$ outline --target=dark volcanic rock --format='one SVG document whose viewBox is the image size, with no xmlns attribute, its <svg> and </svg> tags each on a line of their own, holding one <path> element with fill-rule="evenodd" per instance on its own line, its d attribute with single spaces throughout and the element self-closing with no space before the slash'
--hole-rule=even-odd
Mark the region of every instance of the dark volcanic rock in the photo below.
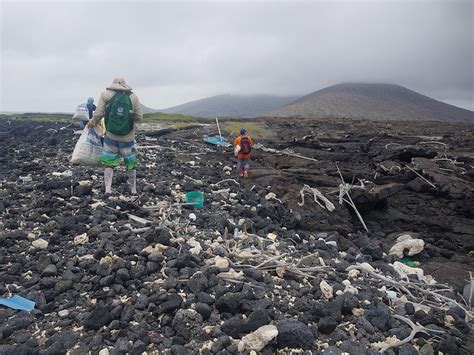
<svg viewBox="0 0 474 355">
<path fill-rule="evenodd" d="M 197 303 L 196 306 L 196 311 L 202 316 L 204 320 L 207 320 L 210 316 L 212 312 L 212 310 L 210 306 L 204 303 Z"/>
<path fill-rule="evenodd" d="M 409 302 L 407 302 L 406 304 L 405 302 L 404 308 L 407 315 L 413 315 L 415 312 L 415 308 L 413 304 Z"/>
<path fill-rule="evenodd" d="M 100 329 L 103 326 L 108 324 L 112 320 L 112 316 L 106 306 L 102 305 L 97 305 L 90 314 L 83 322 L 83 326 L 87 329 L 91 329 L 96 330 Z"/>
<path fill-rule="evenodd" d="M 419 353 L 418 351 L 413 345 L 409 344 L 405 344 L 401 346 L 398 351 L 398 355 L 418 355 Z"/>
<path fill-rule="evenodd" d="M 293 320 L 284 320 L 277 323 L 278 335 L 277 340 L 279 348 L 298 348 L 309 349 L 313 348 L 313 344 L 315 340 L 315 335 L 311 329 L 306 325 L 300 322 Z"/>
<path fill-rule="evenodd" d="M 173 320 L 172 326 L 176 333 L 178 335 L 182 337 L 187 340 L 199 338 L 202 334 L 202 328 L 201 330 L 203 319 L 200 314 L 193 310 L 187 309 L 189 310 L 180 309 L 176 314 Z"/>
<path fill-rule="evenodd" d="M 411 257 L 440 283 L 453 287 L 456 301 L 473 266 L 473 252 L 474 168 L 472 126 L 454 124 L 388 123 L 331 119 L 276 120 L 264 118 L 274 137 L 258 139 L 264 146 L 316 158 L 316 162 L 255 150 L 249 178 L 236 178 L 232 154 L 202 144 L 201 136 L 210 132 L 208 126 L 194 126 L 188 130 L 141 131 L 136 138 L 139 145 L 152 144 L 146 136 L 161 136 L 157 143 L 165 149 L 142 149 L 137 174 L 140 197 L 129 197 L 126 173 L 120 168 L 115 171 L 112 196 L 103 196 L 102 168 L 69 165 L 69 156 L 78 138 L 66 122 L 33 122 L 26 120 L 0 120 L 0 292 L 4 297 L 10 292 L 37 302 L 31 313 L 0 308 L 0 354 L 96 354 L 106 347 L 112 355 L 149 353 L 170 354 L 238 354 L 237 340 L 266 324 L 275 324 L 281 333 L 260 352 L 269 355 L 280 349 L 306 349 L 306 353 L 376 355 L 370 345 L 394 335 L 400 340 L 412 332 L 409 326 L 393 317 L 396 313 L 433 329 L 445 330 L 432 340 L 420 332 L 409 344 L 388 351 L 386 355 L 415 354 L 415 348 L 448 354 L 468 354 L 472 344 L 472 320 L 466 321 L 466 312 L 452 305 L 448 310 L 416 311 L 412 303 L 393 307 L 377 279 L 364 273 L 349 278 L 346 268 L 356 263 L 367 262 L 381 275 L 401 280 L 391 265 L 399 256 L 385 255 L 402 232 L 425 241 L 424 251 Z M 335 160 L 346 182 L 359 185 L 359 179 L 371 180 L 364 189 L 354 188 L 350 192 L 370 231 L 365 231 L 349 204 L 338 205 L 337 192 L 340 178 Z M 203 191 L 206 201 L 202 209 L 184 207 L 152 211 L 144 207 L 179 202 L 185 191 Z M 303 184 L 317 187 L 337 208 L 331 212 L 319 206 L 308 192 L 303 207 L 297 198 Z M 282 262 L 309 268 L 327 264 L 327 273 L 307 271 L 315 279 L 302 277 L 288 269 L 275 271 L 274 263 Z M 226 257 L 242 279 L 234 282 L 223 278 L 215 264 L 214 256 Z M 319 284 L 323 278 L 333 287 L 333 299 L 324 299 Z M 433 297 L 413 290 L 413 302 L 436 301 Z M 341 293 L 346 278 L 359 290 L 358 294 Z M 187 243 L 192 237 L 201 244 L 202 252 L 195 256 Z M 146 226 L 128 217 L 127 212 L 151 221 Z M 74 238 L 87 232 L 88 242 L 75 245 Z M 406 167 L 410 166 L 435 185 L 436 189 Z M 52 176 L 51 172 L 73 171 L 72 176 Z M 354 339 L 344 324 L 355 324 Z M 364 308 L 363 316 L 352 315 L 354 308 Z M 241 258 L 240 250 L 254 254 L 252 258 Z M 315 340 L 330 346 L 323 350 Z M 445 316 L 455 319 L 448 327 Z M 31 183 L 18 178 L 30 175 Z M 50 243 L 34 242 L 40 238 Z"/>
<path fill-rule="evenodd" d="M 347 341 L 343 341 L 340 347 L 340 349 L 344 352 L 351 354 L 358 354 L 362 355 L 366 354 L 366 347 L 359 343 L 354 341 L 346 340 Z"/>
<path fill-rule="evenodd" d="M 187 285 L 191 291 L 195 294 L 197 294 L 205 290 L 208 286 L 208 280 L 204 274 L 202 272 L 198 271 L 193 275 L 187 283 Z"/>
<path fill-rule="evenodd" d="M 92 194 L 92 186 L 86 185 L 80 185 L 74 188 L 74 195 L 79 197 L 86 196 Z"/>
<path fill-rule="evenodd" d="M 46 266 L 41 275 L 42 276 L 47 277 L 56 276 L 57 274 L 57 269 L 55 265 L 53 264 L 49 264 L 51 265 Z"/>
<path fill-rule="evenodd" d="M 240 293 L 231 293 L 229 292 L 220 297 L 216 300 L 216 307 L 222 314 L 222 312 L 226 312 L 233 313 L 234 314 L 238 312 L 240 308 L 242 296 Z"/>
<path fill-rule="evenodd" d="M 159 228 L 158 228 L 148 232 L 145 236 L 146 241 L 150 244 L 155 243 L 159 243 L 165 245 L 171 245 L 169 244 L 170 242 L 171 236 L 170 232 L 165 229 Z"/>
<path fill-rule="evenodd" d="M 318 331 L 321 333 L 325 334 L 329 334 L 333 332 L 336 328 L 338 324 L 334 318 L 332 317 L 324 317 L 319 320 L 318 325 Z"/>
<path fill-rule="evenodd" d="M 158 314 L 167 313 L 171 313 L 180 307 L 182 303 L 182 299 L 179 297 L 178 297 L 165 302 L 159 305 L 158 310 Z"/>
<path fill-rule="evenodd" d="M 256 310 L 250 314 L 244 326 L 244 332 L 247 333 L 253 332 L 262 326 L 266 325 L 271 321 L 268 310 L 263 309 L 258 309 Z"/>
<path fill-rule="evenodd" d="M 221 326 L 221 330 L 226 334 L 234 338 L 239 338 L 242 333 L 244 332 L 244 328 L 246 323 L 242 318 L 238 317 L 232 317 L 224 322 Z"/>
<path fill-rule="evenodd" d="M 383 257 L 383 251 L 381 247 L 377 245 L 368 245 L 361 248 L 361 251 L 363 254 L 370 255 L 374 261 L 377 260 L 381 260 Z"/>
</svg>

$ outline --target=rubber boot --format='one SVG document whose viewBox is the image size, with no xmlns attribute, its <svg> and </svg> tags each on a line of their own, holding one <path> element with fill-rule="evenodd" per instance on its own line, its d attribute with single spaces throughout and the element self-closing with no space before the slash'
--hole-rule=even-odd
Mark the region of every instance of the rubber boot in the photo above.
<svg viewBox="0 0 474 355">
<path fill-rule="evenodd" d="M 131 192 L 131 194 L 137 194 L 136 183 L 136 170 L 130 170 L 126 173 L 128 173 L 128 182 L 130 186 Z"/>
<path fill-rule="evenodd" d="M 113 176 L 113 169 L 111 168 L 105 168 L 104 173 L 105 192 L 107 194 L 111 194 L 112 192 L 111 188 L 112 184 Z"/>
</svg>

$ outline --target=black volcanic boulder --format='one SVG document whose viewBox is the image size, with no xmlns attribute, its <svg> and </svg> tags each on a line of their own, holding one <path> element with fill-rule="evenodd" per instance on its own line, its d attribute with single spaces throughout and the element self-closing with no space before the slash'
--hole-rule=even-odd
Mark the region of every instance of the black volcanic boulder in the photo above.
<svg viewBox="0 0 474 355">
<path fill-rule="evenodd" d="M 204 274 L 202 272 L 198 271 L 191 277 L 187 283 L 188 288 L 195 294 L 199 294 L 200 292 L 205 290 L 208 286 L 208 280 Z"/>
<path fill-rule="evenodd" d="M 219 297 L 216 301 L 216 307 L 218 311 L 222 313 L 226 312 L 234 314 L 240 311 L 242 297 L 240 293 L 235 293 L 229 292 Z"/>
<path fill-rule="evenodd" d="M 338 324 L 336 320 L 332 317 L 328 316 L 326 317 L 320 318 L 319 322 L 318 323 L 318 331 L 321 333 L 325 334 L 329 334 L 333 332 L 336 328 Z"/>
<path fill-rule="evenodd" d="M 112 319 L 112 317 L 109 311 L 105 305 L 97 305 L 89 315 L 83 322 L 83 326 L 87 329 L 91 329 L 96 330 L 100 329 L 103 326 L 109 324 Z"/>
<path fill-rule="evenodd" d="M 284 320 L 277 323 L 278 335 L 277 340 L 278 344 L 278 348 L 301 348 L 306 350 L 314 348 L 315 335 L 311 329 L 306 325 L 298 321 L 294 320 Z"/>
<path fill-rule="evenodd" d="M 172 322 L 172 326 L 178 336 L 180 336 L 186 340 L 189 340 L 193 338 L 200 337 L 203 332 L 201 328 L 202 327 L 203 319 L 201 315 L 197 312 L 191 309 L 180 309 L 176 314 Z"/>
</svg>

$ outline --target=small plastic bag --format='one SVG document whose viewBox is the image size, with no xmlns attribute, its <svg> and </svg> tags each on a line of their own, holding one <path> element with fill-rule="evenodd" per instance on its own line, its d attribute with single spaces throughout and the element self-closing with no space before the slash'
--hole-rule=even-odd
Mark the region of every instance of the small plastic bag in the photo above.
<svg viewBox="0 0 474 355">
<path fill-rule="evenodd" d="M 237 158 L 239 151 L 240 153 L 241 147 L 240 145 L 236 145 L 234 149 L 234 154 Z"/>
<path fill-rule="evenodd" d="M 88 121 L 89 119 L 89 114 L 87 106 L 87 104 L 80 104 L 77 108 L 72 118 L 73 121 L 77 122 L 84 121 Z"/>
<path fill-rule="evenodd" d="M 103 146 L 102 142 L 101 137 L 103 133 L 102 129 L 97 125 L 92 129 L 85 127 L 75 147 L 70 161 L 73 164 L 89 166 L 96 166 L 100 165 L 100 158 Z"/>
</svg>

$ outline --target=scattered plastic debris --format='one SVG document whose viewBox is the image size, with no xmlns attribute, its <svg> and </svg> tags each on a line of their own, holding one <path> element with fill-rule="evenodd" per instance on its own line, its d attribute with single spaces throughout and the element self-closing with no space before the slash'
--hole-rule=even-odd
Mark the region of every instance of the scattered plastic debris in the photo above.
<svg viewBox="0 0 474 355">
<path fill-rule="evenodd" d="M 412 238 L 410 234 L 401 234 L 397 239 L 397 243 L 390 249 L 389 254 L 394 254 L 401 258 L 405 257 L 405 251 L 408 256 L 415 255 L 423 251 L 425 242 L 421 239 L 416 239 Z"/>
<path fill-rule="evenodd" d="M 54 176 L 56 176 L 61 177 L 59 176 L 67 177 L 71 177 L 73 174 L 71 170 L 67 170 L 63 172 L 53 172 L 52 175 Z"/>
<path fill-rule="evenodd" d="M 9 298 L 0 297 L 0 304 L 13 309 L 26 311 L 29 312 L 34 309 L 36 303 L 23 297 L 18 295 L 14 295 L 13 297 Z"/>
<path fill-rule="evenodd" d="M 21 180 L 23 182 L 30 182 L 32 181 L 32 177 L 29 175 L 27 176 L 19 176 L 19 180 Z"/>
</svg>

